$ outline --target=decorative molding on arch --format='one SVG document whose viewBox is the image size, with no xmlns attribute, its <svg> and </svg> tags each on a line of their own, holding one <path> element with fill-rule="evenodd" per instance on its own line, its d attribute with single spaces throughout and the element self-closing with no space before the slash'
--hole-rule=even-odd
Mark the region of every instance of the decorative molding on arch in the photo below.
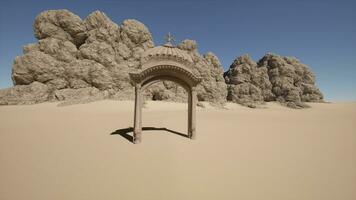
<svg viewBox="0 0 356 200">
<path fill-rule="evenodd" d="M 154 47 L 154 48 L 149 49 L 142 54 L 141 61 L 142 63 L 147 62 L 150 60 L 164 59 L 165 60 L 175 60 L 175 61 L 187 64 L 188 63 L 193 63 L 193 59 L 189 54 L 187 51 L 183 50 L 180 49 L 171 45 L 172 44 L 168 45 L 166 43 L 166 45 Z"/>
<path fill-rule="evenodd" d="M 170 57 L 168 56 L 167 58 L 163 57 L 157 57 L 147 60 L 144 62 L 142 62 L 142 59 L 140 65 L 141 63 L 142 70 L 147 68 L 159 65 L 171 65 L 181 67 L 187 69 L 189 72 L 194 66 L 194 62 L 189 62 L 185 60 L 183 60 L 175 59 L 174 57 Z"/>
<path fill-rule="evenodd" d="M 201 81 L 201 77 L 195 76 L 189 69 L 178 66 L 170 65 L 158 65 L 156 66 L 150 67 L 143 70 L 139 72 L 133 73 L 129 73 L 130 77 L 134 84 L 142 84 L 147 80 L 153 77 L 163 76 L 167 77 L 170 76 L 181 80 L 188 84 L 190 87 L 194 87 L 200 83 Z"/>
</svg>

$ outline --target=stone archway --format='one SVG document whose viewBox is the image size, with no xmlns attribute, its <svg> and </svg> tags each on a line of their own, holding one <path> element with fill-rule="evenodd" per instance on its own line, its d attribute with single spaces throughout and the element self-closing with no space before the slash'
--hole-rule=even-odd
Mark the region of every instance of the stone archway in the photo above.
<svg viewBox="0 0 356 200">
<path fill-rule="evenodd" d="M 142 123 L 142 91 L 147 87 L 154 83 L 159 81 L 166 80 L 172 81 L 180 85 L 187 91 L 188 95 L 188 137 L 195 140 L 196 134 L 196 105 L 197 101 L 196 86 L 201 82 L 201 78 L 196 76 L 187 68 L 181 65 L 163 64 L 161 61 L 160 64 L 150 66 L 141 71 L 134 73 L 129 74 L 132 82 L 135 87 L 135 99 L 134 120 L 133 143 L 141 143 Z"/>
</svg>

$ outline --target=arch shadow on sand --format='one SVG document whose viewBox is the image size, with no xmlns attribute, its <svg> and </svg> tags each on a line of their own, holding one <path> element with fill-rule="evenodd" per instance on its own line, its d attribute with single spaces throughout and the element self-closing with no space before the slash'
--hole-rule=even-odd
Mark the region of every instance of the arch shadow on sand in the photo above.
<svg viewBox="0 0 356 200">
<path fill-rule="evenodd" d="M 129 128 L 125 128 L 119 129 L 111 133 L 110 135 L 119 135 L 126 139 L 132 143 L 133 143 L 133 136 L 128 133 L 133 133 L 133 127 L 127 127 Z M 158 128 L 156 127 L 142 127 L 142 131 L 155 131 L 153 130 L 166 131 L 183 137 L 190 138 L 186 134 L 179 132 L 163 127 Z"/>
</svg>

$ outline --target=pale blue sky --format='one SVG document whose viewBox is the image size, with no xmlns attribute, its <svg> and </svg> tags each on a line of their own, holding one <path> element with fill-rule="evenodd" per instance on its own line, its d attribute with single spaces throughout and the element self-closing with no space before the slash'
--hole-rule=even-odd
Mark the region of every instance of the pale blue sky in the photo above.
<svg viewBox="0 0 356 200">
<path fill-rule="evenodd" d="M 38 0 L 10 0 L 0 0 L 0 88 L 12 87 L 11 74 L 11 69 L 14 57 L 22 54 L 22 46 L 35 41 L 32 25 L 37 14 L 44 10 L 51 9 L 67 9 L 84 18 L 93 11 L 100 10 L 104 12 L 115 22 L 119 24 L 125 19 L 132 18 L 137 19 L 145 24 L 150 30 L 156 44 L 162 44 L 164 35 L 168 32 L 172 33 L 178 41 L 187 38 L 197 40 L 201 54 L 211 51 L 217 55 L 226 70 L 237 56 L 248 53 L 255 60 L 260 59 L 267 51 L 287 56 L 294 56 L 311 67 L 317 77 L 317 83 L 328 101 L 356 101 L 356 1 L 346 0 L 297 0 L 239 1 L 207 0 L 203 1 L 183 0 L 170 1 L 106 0 L 97 1 L 63 0 L 59 1 L 51 0 L 44 1 Z"/>
</svg>

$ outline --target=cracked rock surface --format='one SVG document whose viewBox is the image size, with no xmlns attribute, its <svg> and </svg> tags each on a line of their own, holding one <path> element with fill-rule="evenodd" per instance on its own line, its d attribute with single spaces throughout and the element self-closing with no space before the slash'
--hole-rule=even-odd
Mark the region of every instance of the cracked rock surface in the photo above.
<svg viewBox="0 0 356 200">
<path fill-rule="evenodd" d="M 297 59 L 293 57 L 284 57 L 279 55 L 268 53 L 256 63 L 247 54 L 236 58 L 230 67 L 229 70 L 224 73 L 225 80 L 228 86 L 228 93 L 227 100 L 251 107 L 255 107 L 260 104 L 267 101 L 277 101 L 289 107 L 296 108 L 303 108 L 308 106 L 304 102 L 323 102 L 323 96 L 319 89 L 315 86 L 315 77 L 309 67 L 302 63 Z"/>
</svg>

